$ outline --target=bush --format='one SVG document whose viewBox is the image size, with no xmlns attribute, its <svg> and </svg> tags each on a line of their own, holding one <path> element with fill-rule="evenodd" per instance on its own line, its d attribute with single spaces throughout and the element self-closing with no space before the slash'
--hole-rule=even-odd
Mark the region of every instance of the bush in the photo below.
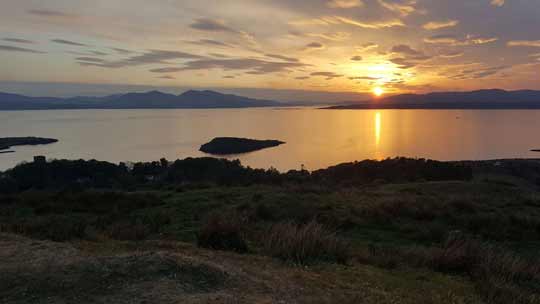
<svg viewBox="0 0 540 304">
<path fill-rule="evenodd" d="M 168 213 L 164 210 L 155 210 L 151 211 L 147 211 L 141 218 L 140 216 L 140 221 L 153 233 L 158 233 L 162 231 L 163 227 L 171 223 L 171 218 Z"/>
<path fill-rule="evenodd" d="M 109 227 L 108 232 L 109 236 L 114 239 L 123 240 L 131 240 L 136 241 L 145 239 L 150 233 L 150 228 L 146 225 L 139 222 L 134 223 L 126 222 L 120 222 L 114 224 Z"/>
<path fill-rule="evenodd" d="M 303 225 L 298 225 L 291 223 L 281 223 L 273 225 L 269 230 L 263 242 L 265 252 L 272 256 L 299 264 L 306 264 L 315 261 L 329 261 L 341 263 L 346 263 L 349 257 L 349 247 L 346 242 L 317 222 L 313 221 Z"/>
<path fill-rule="evenodd" d="M 20 233 L 39 239 L 47 239 L 55 241 L 66 241 L 74 239 L 80 239 L 86 237 L 86 229 L 87 225 L 84 220 L 85 219 L 67 216 L 50 216 L 46 217 L 36 217 L 28 219 L 18 224 L 13 225 L 9 228 L 4 230 L 11 230 L 11 232 Z"/>
<path fill-rule="evenodd" d="M 199 247 L 207 248 L 217 250 L 234 251 L 240 253 L 244 253 L 248 251 L 248 247 L 242 228 L 245 221 L 237 215 L 220 215 L 214 214 L 209 216 L 199 232 L 197 239 L 197 243 Z"/>
</svg>

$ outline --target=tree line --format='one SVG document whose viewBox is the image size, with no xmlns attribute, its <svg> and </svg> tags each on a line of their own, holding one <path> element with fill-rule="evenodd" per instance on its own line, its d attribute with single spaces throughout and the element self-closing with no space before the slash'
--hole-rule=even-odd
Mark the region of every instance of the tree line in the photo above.
<svg viewBox="0 0 540 304">
<path fill-rule="evenodd" d="M 115 164 L 108 162 L 93 160 L 54 160 L 46 162 L 34 162 L 22 163 L 0 174 L 0 192 L 17 192 L 33 189 L 61 189 L 74 187 L 124 189 L 144 187 L 156 187 L 168 185 L 201 184 L 201 183 L 228 186 L 258 184 L 309 183 L 320 183 L 332 185 L 352 185 L 376 182 L 405 182 L 425 180 L 467 180 L 472 178 L 472 170 L 470 166 L 461 163 L 405 158 L 391 158 L 380 161 L 372 160 L 339 164 L 335 166 L 310 172 L 306 170 L 291 170 L 283 173 L 273 168 L 267 169 L 259 169 L 243 166 L 239 160 L 229 160 L 205 157 L 207 158 L 188 158 L 171 162 L 165 159 L 159 161 Z"/>
</svg>

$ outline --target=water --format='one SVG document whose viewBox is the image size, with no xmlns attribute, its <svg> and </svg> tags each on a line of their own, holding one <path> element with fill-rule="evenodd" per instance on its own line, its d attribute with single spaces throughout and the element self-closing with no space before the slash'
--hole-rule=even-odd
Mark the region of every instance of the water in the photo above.
<svg viewBox="0 0 540 304">
<path fill-rule="evenodd" d="M 162 157 L 169 159 L 206 156 L 198 150 L 200 145 L 218 136 L 246 137 L 260 139 L 276 139 L 286 141 L 286 145 L 232 157 L 241 159 L 242 163 L 253 167 L 268 168 L 272 166 L 280 170 L 299 169 L 303 163 L 307 169 L 312 170 L 348 161 L 402 156 L 449 160 L 539 157 L 540 153 L 529 152 L 534 148 L 540 148 L 540 111 L 530 110 L 319 110 L 310 108 L 292 109 L 264 109 L 171 110 L 90 110 L 30 111 L 0 112 L 0 137 L 17 136 L 36 136 L 58 138 L 59 142 L 51 145 L 14 147 L 15 153 L 0 154 L 0 171 L 9 168 L 22 161 L 31 160 L 34 155 L 44 155 L 49 158 L 90 159 L 106 160 L 111 162 L 157 160 Z"/>
</svg>

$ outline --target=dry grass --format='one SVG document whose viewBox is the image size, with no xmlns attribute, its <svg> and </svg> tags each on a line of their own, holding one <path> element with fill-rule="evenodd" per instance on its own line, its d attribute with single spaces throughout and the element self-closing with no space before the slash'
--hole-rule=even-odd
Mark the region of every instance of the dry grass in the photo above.
<svg viewBox="0 0 540 304">
<path fill-rule="evenodd" d="M 273 225 L 265 236 L 263 242 L 265 252 L 272 256 L 299 264 L 304 264 L 318 260 L 342 263 L 346 263 L 349 257 L 349 247 L 346 242 L 317 222 L 313 221 L 305 225 L 298 225 L 291 223 L 281 223 Z"/>
<path fill-rule="evenodd" d="M 505 248 L 498 246 L 456 232 L 451 234 L 441 247 L 434 247 L 426 248 L 422 247 L 404 248 L 371 246 L 363 252 L 357 252 L 356 259 L 360 262 L 386 268 L 395 268 L 400 266 L 425 267 L 442 273 L 459 274 L 464 274 L 471 278 L 480 294 L 484 297 L 487 303 L 540 303 L 540 263 L 519 256 Z"/>
<path fill-rule="evenodd" d="M 216 292 L 225 287 L 230 280 L 229 274 L 217 265 L 194 258 L 167 252 L 141 251 L 110 255 L 88 255 L 70 244 L 31 240 L 22 237 L 0 234 L 0 303 L 138 303 L 142 302 L 153 303 L 171 303 L 170 296 L 181 299 L 191 294 Z"/>
<path fill-rule="evenodd" d="M 429 262 L 434 269 L 442 271 L 468 273 L 477 284 L 477 288 L 486 298 L 489 303 L 540 303 L 538 295 L 540 291 L 540 262 L 527 260 L 510 252 L 504 248 L 473 239 L 457 235 L 451 235 L 442 250 L 434 252 Z"/>
<path fill-rule="evenodd" d="M 481 302 L 468 283 L 453 277 L 432 273 L 417 280 L 418 274 L 398 271 L 389 272 L 369 266 L 353 265 L 346 267 L 324 264 L 313 267 L 294 267 L 267 257 L 252 255 L 242 255 L 221 251 L 199 249 L 184 243 L 169 241 L 145 241 L 138 242 L 110 240 L 106 242 L 58 243 L 47 241 L 38 241 L 14 235 L 0 234 L 0 303 L 210 303 L 223 304 L 280 303 L 317 304 L 340 303 L 401 303 L 405 304 L 434 303 L 476 304 Z"/>
</svg>

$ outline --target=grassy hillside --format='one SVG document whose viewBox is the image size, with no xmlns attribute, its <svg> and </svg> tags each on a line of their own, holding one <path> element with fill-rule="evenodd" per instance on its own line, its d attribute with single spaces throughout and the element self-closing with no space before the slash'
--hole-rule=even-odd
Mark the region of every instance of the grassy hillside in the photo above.
<svg viewBox="0 0 540 304">
<path fill-rule="evenodd" d="M 219 170 L 223 180 L 208 168 L 208 176 L 188 174 L 185 164 L 173 170 L 171 164 L 162 165 L 158 171 L 149 164 L 138 166 L 153 169 L 138 177 L 136 167 L 121 172 L 111 167 L 95 181 L 80 175 L 79 182 L 65 187 L 58 177 L 53 183 L 49 176 L 76 174 L 56 164 L 39 169 L 48 181 L 25 178 L 21 168 L 3 173 L 3 182 L 17 187 L 5 187 L 0 197 L 0 270 L 7 274 L 0 283 L 0 297 L 13 302 L 39 302 L 48 297 L 61 301 L 102 301 L 127 302 L 134 297 L 152 299 L 165 303 L 180 299 L 190 303 L 540 303 L 540 264 L 536 261 L 540 248 L 540 198 L 538 189 L 539 163 L 518 160 L 458 163 L 429 163 L 403 159 L 386 163 L 348 164 L 312 173 L 306 172 L 242 171 L 234 164 L 225 163 Z M 257 177 L 257 183 L 246 183 L 245 173 Z M 390 175 L 406 165 L 409 173 Z"/>
</svg>

